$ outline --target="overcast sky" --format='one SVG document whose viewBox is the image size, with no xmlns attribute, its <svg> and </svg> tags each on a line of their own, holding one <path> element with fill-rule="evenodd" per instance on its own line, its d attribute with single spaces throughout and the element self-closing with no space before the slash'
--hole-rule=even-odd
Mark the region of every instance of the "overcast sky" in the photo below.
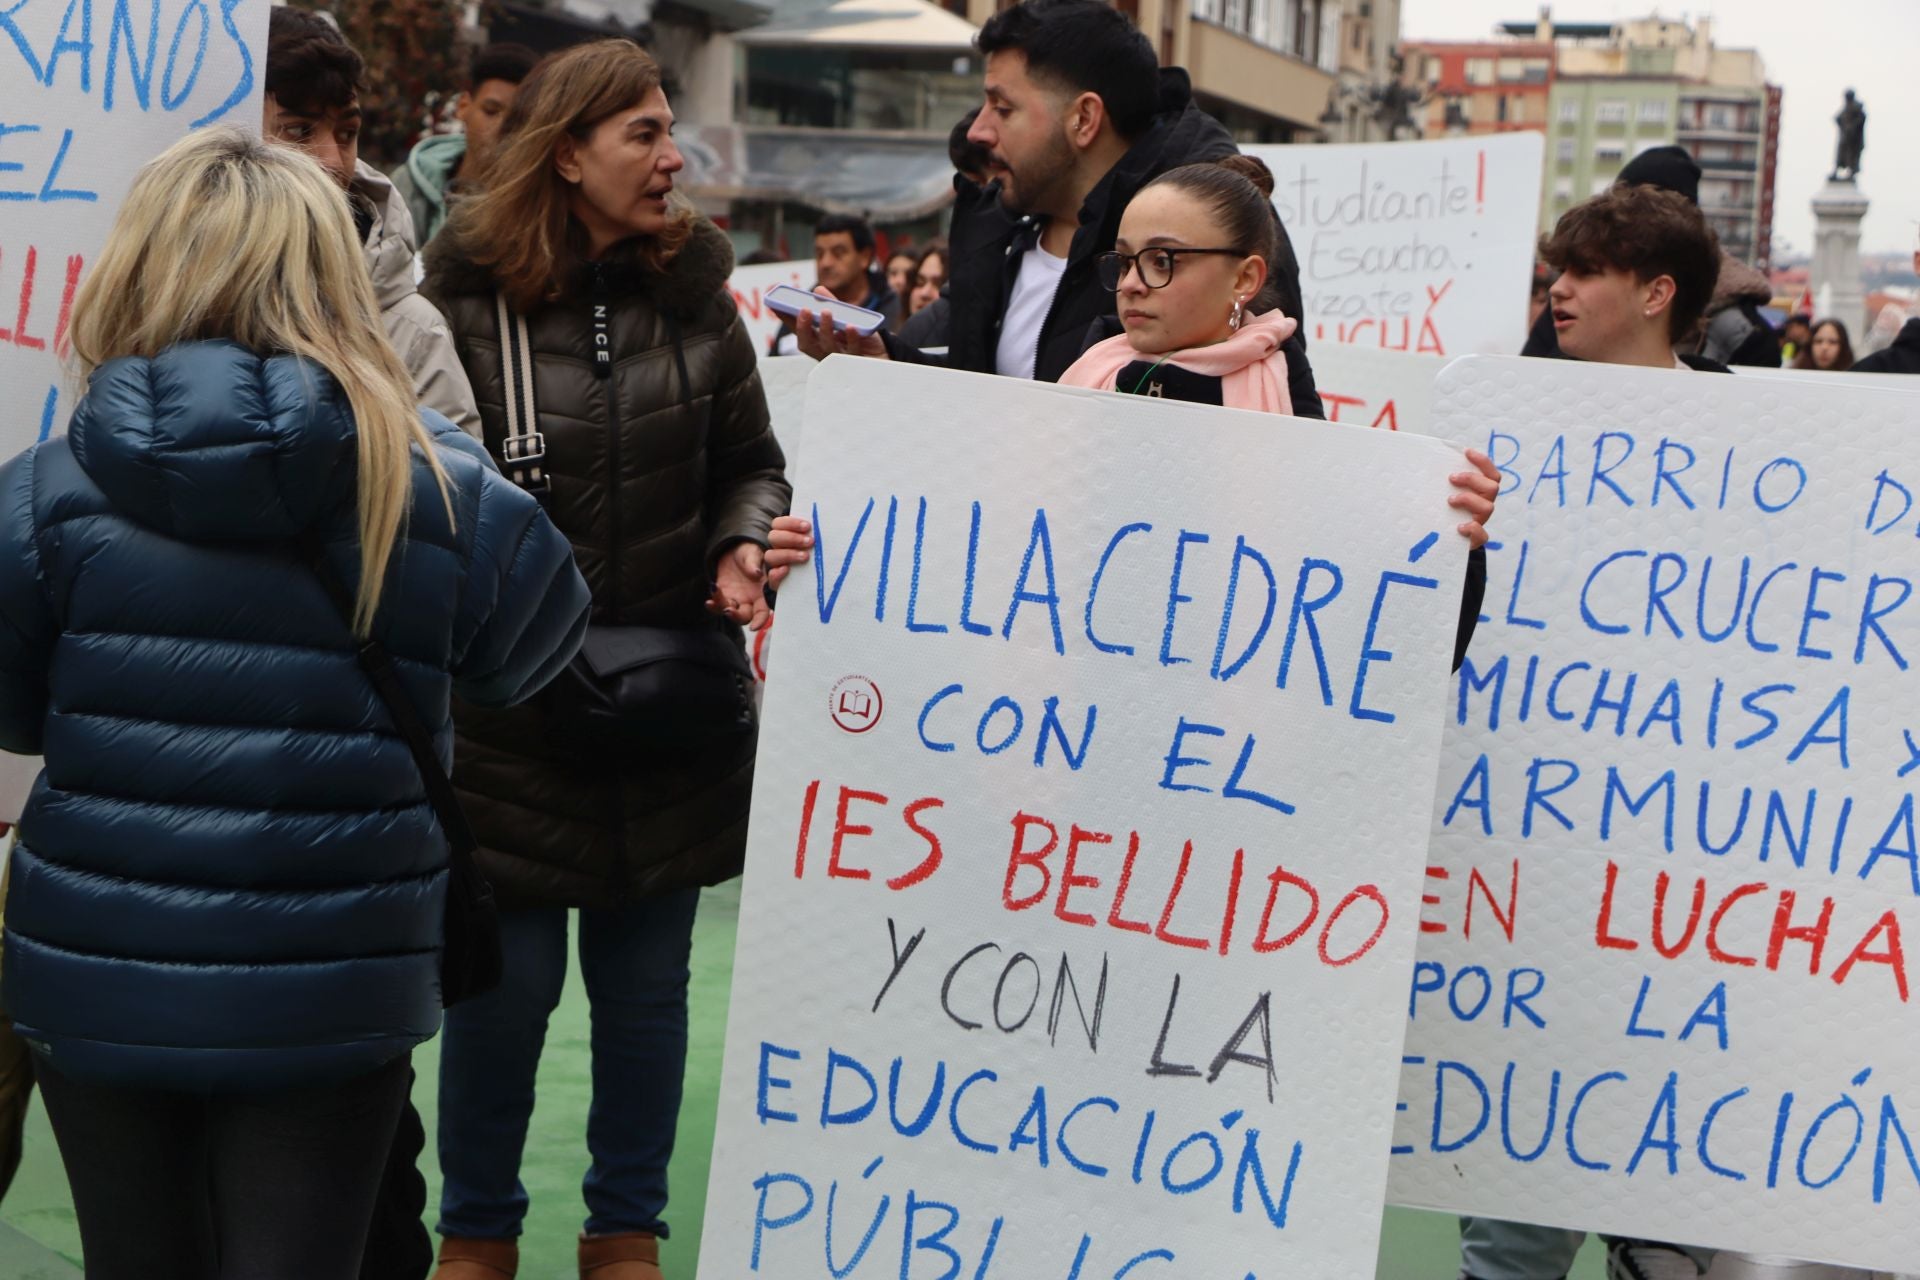
<svg viewBox="0 0 1920 1280">
<path fill-rule="evenodd" d="M 1862 188 L 1871 201 L 1861 247 L 1868 252 L 1911 250 L 1920 218 L 1920 16 L 1920 0 L 1720 0 L 1715 4 L 1664 4 L 1657 10 L 1666 18 L 1712 16 L 1718 46 L 1758 48 L 1771 81 L 1785 90 L 1774 225 L 1778 256 L 1783 238 L 1793 253 L 1810 253 L 1813 245 L 1810 200 L 1832 166 L 1836 131 L 1832 122 L 1846 88 L 1854 88 L 1866 105 L 1869 116 Z M 1537 0 L 1402 0 L 1404 38 L 1485 39 L 1498 21 L 1532 19 L 1538 12 Z M 1606 21 L 1654 13 L 1649 0 L 1557 0 L 1553 14 L 1559 21 Z"/>
</svg>

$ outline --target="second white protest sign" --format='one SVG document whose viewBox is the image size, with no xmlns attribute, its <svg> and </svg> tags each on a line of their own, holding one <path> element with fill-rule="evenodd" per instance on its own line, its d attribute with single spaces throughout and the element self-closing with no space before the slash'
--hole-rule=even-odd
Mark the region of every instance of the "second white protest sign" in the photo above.
<svg viewBox="0 0 1920 1280">
<path fill-rule="evenodd" d="M 1459 455 L 1436 440 L 838 357 L 812 376 L 795 508 L 816 521 L 818 562 L 786 583 L 762 733 L 701 1280 L 846 1276 L 870 1257 L 884 1270 L 977 1277 L 1352 1276 L 1370 1272 L 1375 1255 L 1428 811 L 1466 550 L 1446 501 Z"/>
<path fill-rule="evenodd" d="M 1543 154 L 1541 134 L 1513 134 L 1416 142 L 1334 146 L 1275 146 L 1248 148 L 1272 168 L 1275 178 L 1274 202 L 1298 256 L 1307 334 L 1315 350 L 1334 342 L 1434 356 L 1519 352 L 1525 337 Z"/>
<path fill-rule="evenodd" d="M 1441 358 L 1327 343 L 1312 349 L 1311 362 L 1327 421 L 1387 430 L 1431 434 L 1435 380 L 1447 362 Z"/>
<path fill-rule="evenodd" d="M 1920 1043 L 1912 1017 L 1909 945 L 1920 928 L 1920 864 L 1911 781 L 1920 758 L 1920 599 L 1920 468 L 1909 464 L 1914 394 L 1568 362 L 1468 358 L 1441 373 L 1433 432 L 1487 450 L 1505 472 L 1482 624 L 1450 700 L 1393 1173 L 1398 1203 L 1723 1248 L 1910 1271 L 1920 1252 Z"/>
</svg>

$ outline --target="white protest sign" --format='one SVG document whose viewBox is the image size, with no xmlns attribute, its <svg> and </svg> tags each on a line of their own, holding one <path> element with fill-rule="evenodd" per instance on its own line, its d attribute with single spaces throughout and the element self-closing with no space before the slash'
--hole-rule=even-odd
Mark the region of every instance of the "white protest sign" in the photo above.
<svg viewBox="0 0 1920 1280">
<path fill-rule="evenodd" d="M 1435 379 L 1447 362 L 1441 358 L 1329 343 L 1310 347 L 1309 360 L 1328 421 L 1383 429 L 1430 434 Z"/>
<path fill-rule="evenodd" d="M 819 366 L 812 358 L 797 356 L 762 356 L 758 368 L 773 430 L 784 455 L 786 474 L 797 474 L 801 431 L 809 376 Z M 756 679 L 764 683 L 773 642 L 773 619 L 759 632 L 749 632 L 745 638 Z"/>
<path fill-rule="evenodd" d="M 812 359 L 804 356 L 762 357 L 758 367 L 774 433 L 785 457 L 786 470 L 790 475 L 797 471 L 808 378 L 819 365 Z"/>
<path fill-rule="evenodd" d="M 1757 378 L 1788 379 L 1832 385 L 1842 384 L 1908 392 L 1920 392 L 1920 378 L 1907 374 L 1846 371 L 1828 371 L 1787 367 L 1741 366 L 1730 366 L 1733 373 Z"/>
<path fill-rule="evenodd" d="M 777 661 L 767 688 L 700 1280 L 888 1274 L 979 1277 L 1357 1276 L 1373 1267 L 1427 821 L 1465 549 L 1445 500 L 1459 455 L 1435 440 L 837 356 L 812 375 L 795 508 L 816 522 L 817 559 L 784 587 Z"/>
<path fill-rule="evenodd" d="M 744 325 L 752 338 L 756 352 L 763 356 L 769 354 L 772 342 L 781 329 L 785 318 L 765 305 L 764 294 L 776 286 L 784 284 L 811 291 L 816 281 L 814 265 L 810 260 L 736 267 L 729 279 L 728 286 L 735 300 Z"/>
<path fill-rule="evenodd" d="M 265 0 L 21 0 L 0 11 L 0 387 L 0 460 L 65 427 L 74 396 L 63 371 L 73 295 L 105 239 L 121 200 L 139 168 L 190 129 L 217 122 L 258 130 L 261 110 L 260 70 L 269 6 Z"/>
<path fill-rule="evenodd" d="M 1268 165 L 1276 179 L 1273 199 L 1299 258 L 1309 344 L 1339 343 L 1436 356 L 1518 352 L 1525 341 L 1544 146 L 1540 133 L 1517 133 L 1461 139 L 1357 145 L 1248 147 Z"/>
<path fill-rule="evenodd" d="M 1477 358 L 1452 363 L 1439 378 L 1434 433 L 1487 450 L 1505 472 L 1482 622 L 1450 699 L 1395 1147 L 1393 1197 L 1400 1203 L 1760 1253 L 1907 1270 L 1920 1255 L 1920 1034 L 1913 1019 L 1908 944 L 1920 942 L 1920 868 L 1911 785 L 1920 756 L 1920 598 L 1920 465 L 1912 464 L 1913 399 L 1859 388 L 1549 361 Z"/>
</svg>

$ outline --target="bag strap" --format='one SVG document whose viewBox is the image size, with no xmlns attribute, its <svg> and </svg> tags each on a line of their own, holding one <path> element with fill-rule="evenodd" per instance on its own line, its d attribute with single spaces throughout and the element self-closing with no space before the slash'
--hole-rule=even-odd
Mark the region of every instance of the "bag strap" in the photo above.
<svg viewBox="0 0 1920 1280">
<path fill-rule="evenodd" d="M 661 314 L 671 342 L 684 403 L 691 404 L 694 398 L 694 392 L 684 351 L 684 343 L 680 326 L 677 319 L 671 311 L 663 308 Z"/>
<path fill-rule="evenodd" d="M 535 404 L 530 330 L 525 317 L 512 312 L 504 293 L 497 293 L 496 300 L 507 424 L 507 434 L 501 445 L 501 464 L 510 481 L 545 502 L 550 485 L 543 466 L 546 450 L 543 434 L 537 429 L 538 415 Z"/>
<path fill-rule="evenodd" d="M 546 450 L 544 435 L 537 429 L 538 415 L 534 392 L 532 349 L 529 326 L 524 316 L 514 313 L 503 293 L 496 293 L 496 313 L 501 349 L 507 434 L 501 445 L 501 467 L 511 481 L 545 503 L 551 487 L 543 466 Z M 695 396 L 679 322 L 669 310 L 661 312 L 670 338 L 684 401 L 691 404 Z"/>
<path fill-rule="evenodd" d="M 663 310 L 661 314 L 669 335 L 673 350 L 684 403 L 690 405 L 695 401 L 695 394 L 684 349 L 684 342 L 679 322 L 670 310 Z M 713 402 L 709 399 L 702 416 L 703 430 L 711 425 Z"/>
<path fill-rule="evenodd" d="M 446 836 L 451 852 L 451 870 L 469 877 L 478 875 L 472 856 L 479 847 L 454 788 L 435 750 L 432 736 L 402 684 L 384 646 L 371 637 L 356 644 L 356 657 L 414 758 L 430 804 Z M 344 620 L 351 626 L 354 609 L 352 597 L 317 538 L 310 536 L 301 542 L 311 568 Z"/>
</svg>

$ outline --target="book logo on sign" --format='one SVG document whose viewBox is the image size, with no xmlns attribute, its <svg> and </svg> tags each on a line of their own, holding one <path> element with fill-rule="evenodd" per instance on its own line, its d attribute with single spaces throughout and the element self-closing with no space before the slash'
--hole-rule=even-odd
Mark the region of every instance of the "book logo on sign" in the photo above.
<svg viewBox="0 0 1920 1280">
<path fill-rule="evenodd" d="M 869 678 L 858 675 L 849 675 L 841 678 L 833 686 L 828 699 L 830 716 L 837 727 L 850 734 L 863 734 L 875 727 L 881 718 L 884 701 L 878 687 Z"/>
</svg>

